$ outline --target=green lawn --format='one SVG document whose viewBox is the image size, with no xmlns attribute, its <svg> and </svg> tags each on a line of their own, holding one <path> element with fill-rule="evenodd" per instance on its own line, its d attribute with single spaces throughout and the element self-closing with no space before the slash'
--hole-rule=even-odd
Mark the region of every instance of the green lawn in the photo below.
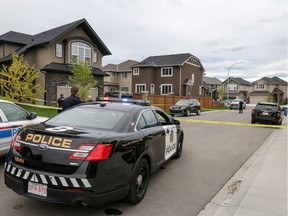
<svg viewBox="0 0 288 216">
<path fill-rule="evenodd" d="M 50 118 L 54 116 L 58 113 L 58 110 L 54 108 L 48 107 L 41 107 L 30 105 L 25 105 L 21 104 L 20 106 L 29 112 L 34 112 L 38 115 L 36 116 L 41 116 Z"/>
</svg>

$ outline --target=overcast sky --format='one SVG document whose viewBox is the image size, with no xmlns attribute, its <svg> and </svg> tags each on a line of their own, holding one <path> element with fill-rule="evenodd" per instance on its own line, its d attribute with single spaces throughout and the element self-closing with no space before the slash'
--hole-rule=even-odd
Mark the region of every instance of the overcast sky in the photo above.
<svg viewBox="0 0 288 216">
<path fill-rule="evenodd" d="M 232 66 L 229 75 L 233 77 L 240 77 L 249 81 L 254 81 L 265 76 L 270 77 L 277 76 L 288 81 L 287 69 L 287 0 L 10 0 L 1 2 L 0 23 L 0 36 L 10 30 L 33 35 L 80 19 L 85 18 L 113 54 L 103 58 L 103 66 L 109 63 L 118 64 L 129 59 L 141 61 L 150 56 L 184 53 L 190 53 L 198 57 L 205 69 L 207 76 L 216 77 L 223 80 L 228 78 L 228 69 Z"/>
</svg>

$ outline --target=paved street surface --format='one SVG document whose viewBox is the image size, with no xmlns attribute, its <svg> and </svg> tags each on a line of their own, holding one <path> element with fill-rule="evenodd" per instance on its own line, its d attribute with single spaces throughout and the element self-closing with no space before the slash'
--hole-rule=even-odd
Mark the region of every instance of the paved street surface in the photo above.
<svg viewBox="0 0 288 216">
<path fill-rule="evenodd" d="M 181 158 L 177 160 L 171 160 L 167 165 L 151 176 L 149 183 L 148 190 L 144 199 L 137 205 L 131 205 L 121 201 L 97 207 L 67 206 L 36 201 L 18 195 L 4 185 L 3 175 L 0 175 L 0 199 L 1 203 L 0 210 L 1 214 L 6 215 L 44 215 L 42 216 L 51 215 L 95 215 L 99 216 L 110 215 L 140 216 L 197 216 L 213 198 L 226 184 L 245 163 L 259 148 L 275 130 L 282 130 L 282 129 L 216 124 L 185 122 L 181 122 L 185 133 L 183 154 Z M 199 116 L 193 115 L 189 117 L 178 117 L 181 119 L 192 119 L 234 122 L 250 123 L 250 116 L 251 110 L 244 110 L 244 114 L 238 114 L 238 110 L 226 110 L 228 111 L 207 112 L 203 113 Z M 0 166 L 0 172 L 4 173 L 4 163 L 2 158 Z M 286 150 L 283 157 L 287 158 Z M 235 184 L 236 189 L 238 184 Z"/>
</svg>

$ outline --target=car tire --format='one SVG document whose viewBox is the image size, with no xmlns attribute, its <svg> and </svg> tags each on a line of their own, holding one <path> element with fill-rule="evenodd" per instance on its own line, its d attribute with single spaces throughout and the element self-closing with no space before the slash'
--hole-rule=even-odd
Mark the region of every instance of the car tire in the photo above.
<svg viewBox="0 0 288 216">
<path fill-rule="evenodd" d="M 173 117 L 174 115 L 175 114 L 171 114 L 169 115 Z"/>
<path fill-rule="evenodd" d="M 185 114 L 185 116 L 190 116 L 190 110 L 188 109 L 186 109 Z"/>
<path fill-rule="evenodd" d="M 130 203 L 135 204 L 139 203 L 144 197 L 148 186 L 149 176 L 149 166 L 147 160 L 143 158 L 141 158 L 135 169 L 135 171 L 132 178 L 132 182 L 131 183 L 129 192 L 125 200 Z"/>
<path fill-rule="evenodd" d="M 175 157 L 174 155 L 174 159 L 176 159 L 180 158 L 182 154 L 183 144 L 183 134 L 181 133 L 179 137 L 179 139 L 177 145 L 177 151 Z"/>
<path fill-rule="evenodd" d="M 201 114 L 201 111 L 202 110 L 198 109 L 196 114 L 199 115 Z"/>
<path fill-rule="evenodd" d="M 253 120 L 251 120 L 251 124 L 255 124 L 255 121 Z"/>
</svg>

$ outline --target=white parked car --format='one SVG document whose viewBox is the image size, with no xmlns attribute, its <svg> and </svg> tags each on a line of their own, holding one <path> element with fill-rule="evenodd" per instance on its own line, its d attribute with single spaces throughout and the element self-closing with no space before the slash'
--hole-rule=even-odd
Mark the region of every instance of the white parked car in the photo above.
<svg viewBox="0 0 288 216">
<path fill-rule="evenodd" d="M 243 103 L 243 109 L 247 108 L 246 107 L 246 102 L 242 99 L 235 99 L 231 101 L 230 105 L 230 109 L 239 109 L 239 104 L 241 100 Z"/>
<path fill-rule="evenodd" d="M 0 156 L 1 156 L 5 155 L 8 151 L 13 137 L 22 126 L 36 124 L 47 120 L 49 118 L 43 117 L 37 117 L 36 113 L 30 113 L 22 108 L 11 102 L 4 100 L 0 100 Z"/>
</svg>

